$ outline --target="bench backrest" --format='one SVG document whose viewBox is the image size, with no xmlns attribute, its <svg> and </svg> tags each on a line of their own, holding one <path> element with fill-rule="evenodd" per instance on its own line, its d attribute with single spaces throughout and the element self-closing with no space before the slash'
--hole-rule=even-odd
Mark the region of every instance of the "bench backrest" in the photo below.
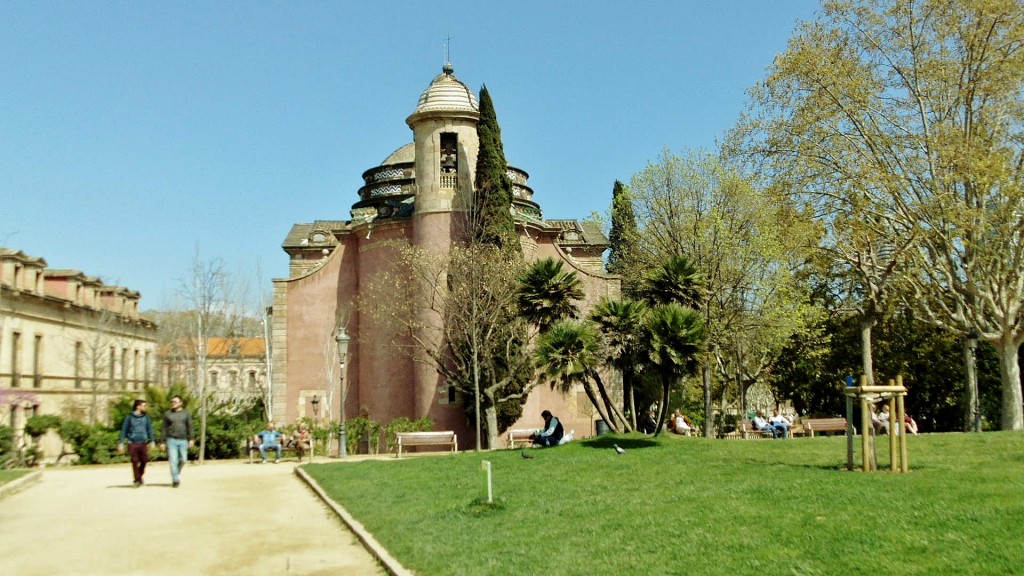
<svg viewBox="0 0 1024 576">
<path fill-rule="evenodd" d="M 826 418 L 822 419 L 807 419 L 803 420 L 803 425 L 806 430 L 824 431 L 845 430 L 847 427 L 847 422 L 845 418 Z"/>
<path fill-rule="evenodd" d="M 399 443 L 403 445 L 430 444 L 440 444 L 453 442 L 455 437 L 455 433 L 451 431 L 440 431 L 438 432 L 403 432 L 397 433 Z"/>
</svg>

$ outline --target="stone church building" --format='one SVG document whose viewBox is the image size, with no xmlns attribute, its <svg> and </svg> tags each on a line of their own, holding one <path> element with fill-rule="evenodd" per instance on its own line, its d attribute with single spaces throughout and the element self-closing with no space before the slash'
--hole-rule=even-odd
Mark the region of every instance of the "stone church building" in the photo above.
<svg viewBox="0 0 1024 576">
<path fill-rule="evenodd" d="M 290 260 L 289 278 L 274 280 L 272 352 L 272 387 L 274 419 L 290 424 L 300 417 L 314 417 L 312 398 L 317 397 L 320 417 L 337 420 L 342 387 L 335 344 L 338 318 L 343 318 L 351 340 L 345 377 L 345 416 L 350 419 L 363 413 L 384 424 L 401 415 L 412 419 L 428 416 L 435 420 L 435 430 L 456 430 L 461 449 L 475 446 L 475 436 L 462 404 L 473 400 L 455 395 L 432 367 L 400 353 L 368 314 L 360 314 L 355 305 L 362 290 L 380 274 L 396 241 L 444 252 L 452 241 L 459 208 L 472 193 L 478 148 L 477 127 L 479 112 L 475 93 L 456 77 L 448 63 L 423 92 L 406 122 L 413 133 L 412 141 L 387 156 L 380 165 L 366 170 L 348 219 L 319 220 L 293 226 L 282 245 Z M 618 297 L 619 279 L 604 272 L 602 254 L 609 244 L 599 227 L 574 220 L 545 219 L 524 170 L 510 166 L 507 171 L 514 185 L 512 209 L 525 258 L 529 261 L 551 257 L 563 263 L 563 269 L 577 272 L 586 294 L 582 307 L 585 311 L 604 296 Z M 565 395 L 554 392 L 546 382 L 536 388 L 525 403 L 523 415 L 513 428 L 540 428 L 540 411 L 550 409 L 577 438 L 594 433 L 592 407 L 581 389 Z"/>
</svg>

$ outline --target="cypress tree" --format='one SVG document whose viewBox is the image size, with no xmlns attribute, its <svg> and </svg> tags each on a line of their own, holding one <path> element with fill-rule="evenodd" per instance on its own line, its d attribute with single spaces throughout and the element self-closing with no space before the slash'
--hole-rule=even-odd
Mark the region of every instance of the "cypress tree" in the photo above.
<svg viewBox="0 0 1024 576">
<path fill-rule="evenodd" d="M 485 85 L 480 91 L 479 106 L 480 115 L 477 130 L 479 144 L 475 180 L 473 230 L 473 241 L 495 245 L 504 252 L 521 256 L 521 250 L 511 211 L 512 199 L 512 183 L 507 173 L 507 163 L 503 150 L 500 130 L 492 101 Z"/>
<path fill-rule="evenodd" d="M 616 180 L 613 187 L 613 196 L 611 214 L 611 228 L 609 236 L 610 246 L 610 251 L 606 267 L 609 273 L 622 275 L 624 287 L 627 293 L 635 292 L 637 279 L 630 273 L 630 269 L 635 267 L 637 232 L 637 227 L 632 198 L 628 189 L 620 181 Z"/>
</svg>

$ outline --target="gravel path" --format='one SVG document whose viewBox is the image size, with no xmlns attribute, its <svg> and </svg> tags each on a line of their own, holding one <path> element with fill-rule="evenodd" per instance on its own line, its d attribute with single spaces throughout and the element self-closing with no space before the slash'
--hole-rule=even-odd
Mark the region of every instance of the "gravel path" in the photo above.
<svg viewBox="0 0 1024 576">
<path fill-rule="evenodd" d="M 115 575 L 311 575 L 342 574 L 350 576 L 381 575 L 385 572 L 346 527 L 293 472 L 296 462 L 290 460 L 277 464 L 250 464 L 241 461 L 209 462 L 199 466 L 192 462 L 182 470 L 181 487 L 172 489 L 167 462 L 154 462 L 147 468 L 144 487 L 132 488 L 130 464 L 45 469 L 42 478 L 0 499 L 0 574 L 25 576 L 46 575 L 110 576 Z"/>
</svg>

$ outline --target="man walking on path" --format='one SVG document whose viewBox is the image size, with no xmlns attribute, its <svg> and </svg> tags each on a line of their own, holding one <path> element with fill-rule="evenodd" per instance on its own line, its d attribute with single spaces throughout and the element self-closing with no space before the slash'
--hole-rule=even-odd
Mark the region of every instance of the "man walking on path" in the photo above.
<svg viewBox="0 0 1024 576">
<path fill-rule="evenodd" d="M 155 439 L 151 420 L 147 413 L 147 402 L 143 399 L 136 399 L 133 404 L 133 411 L 124 418 L 119 439 L 118 452 L 123 454 L 126 440 L 128 444 L 128 450 L 132 464 L 134 487 L 140 487 L 143 483 L 143 478 L 148 460 L 148 446 L 155 443 Z"/>
<path fill-rule="evenodd" d="M 193 426 L 191 413 L 184 408 L 181 396 L 174 395 L 171 400 L 171 409 L 164 414 L 162 432 L 168 455 L 173 487 L 177 488 L 180 484 L 180 473 L 181 469 L 187 461 L 188 451 L 194 444 Z"/>
</svg>

